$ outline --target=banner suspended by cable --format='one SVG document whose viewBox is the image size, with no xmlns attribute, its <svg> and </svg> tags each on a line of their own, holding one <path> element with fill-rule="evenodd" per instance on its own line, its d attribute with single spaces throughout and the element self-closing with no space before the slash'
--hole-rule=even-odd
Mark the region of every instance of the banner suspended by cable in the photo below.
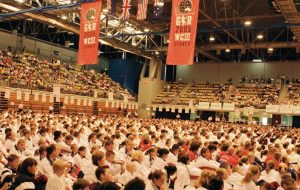
<svg viewBox="0 0 300 190">
<path fill-rule="evenodd" d="M 98 62 L 98 49 L 99 43 L 100 25 L 101 5 L 102 0 L 97 0 L 97 1 L 89 3 L 82 3 L 81 5 L 80 26 L 80 38 L 79 43 L 78 60 L 78 64 L 81 65 L 97 64 Z"/>
<path fill-rule="evenodd" d="M 172 11 L 171 28 L 169 38 L 169 42 L 167 58 L 167 65 L 192 65 L 194 61 L 194 56 L 195 42 L 197 30 L 197 26 L 199 5 L 199 0 L 172 0 Z"/>
</svg>

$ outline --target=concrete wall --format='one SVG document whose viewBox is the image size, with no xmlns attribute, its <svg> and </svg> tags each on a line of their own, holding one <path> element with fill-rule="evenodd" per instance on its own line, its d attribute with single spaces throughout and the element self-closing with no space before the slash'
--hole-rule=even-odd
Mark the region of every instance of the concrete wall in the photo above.
<svg viewBox="0 0 300 190">
<path fill-rule="evenodd" d="M 11 32 L 0 30 L 0 38 L 1 42 L 0 45 L 0 49 L 7 49 L 9 45 L 15 49 L 21 50 L 25 45 L 26 49 L 26 52 L 28 52 L 43 58 L 49 59 L 53 58 L 57 58 L 61 60 L 63 62 L 72 63 L 76 63 L 77 61 L 77 50 L 72 49 L 61 46 L 44 41 L 31 38 L 27 37 L 23 37 L 16 35 L 15 35 Z M 54 52 L 58 52 L 59 55 L 55 55 Z"/>
<path fill-rule="evenodd" d="M 252 63 L 213 63 L 197 64 L 190 66 L 177 66 L 177 81 L 180 77 L 184 81 L 199 81 L 203 82 L 207 81 L 214 82 L 226 82 L 229 78 L 233 78 L 234 82 L 238 82 L 239 77 L 242 76 L 250 77 L 252 73 L 253 74 L 258 77 L 265 74 L 265 77 L 275 78 L 281 75 L 289 76 L 291 80 L 292 77 L 300 78 L 300 71 L 299 73 L 300 66 L 300 62 L 284 62 L 262 63 L 256 63 L 250 62 Z"/>
<path fill-rule="evenodd" d="M 139 106 L 138 113 L 140 117 L 144 117 L 148 118 L 151 117 L 151 113 L 150 108 L 151 103 L 155 98 L 161 91 L 165 83 L 165 82 L 159 79 L 143 78 L 141 78 L 139 82 L 139 86 L 138 101 Z"/>
</svg>

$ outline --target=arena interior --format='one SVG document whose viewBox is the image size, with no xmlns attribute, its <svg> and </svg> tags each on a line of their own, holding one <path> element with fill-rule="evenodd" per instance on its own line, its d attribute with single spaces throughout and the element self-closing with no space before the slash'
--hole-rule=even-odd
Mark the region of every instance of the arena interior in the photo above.
<svg viewBox="0 0 300 190">
<path fill-rule="evenodd" d="M 300 0 L 0 0 L 0 190 L 196 190 L 300 190 Z"/>
</svg>

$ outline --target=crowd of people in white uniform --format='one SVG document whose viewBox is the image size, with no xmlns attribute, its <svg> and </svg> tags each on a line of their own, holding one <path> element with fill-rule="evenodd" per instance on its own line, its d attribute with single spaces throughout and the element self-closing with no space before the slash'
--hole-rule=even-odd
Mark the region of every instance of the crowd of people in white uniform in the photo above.
<svg viewBox="0 0 300 190">
<path fill-rule="evenodd" d="M 1 112 L 0 117 L 0 183 L 1 189 L 17 190 L 34 189 L 59 190 L 117 190 L 121 189 L 130 190 L 229 190 L 300 190 L 300 130 L 295 128 L 277 128 L 270 126 L 251 125 L 221 122 L 193 121 L 158 119 L 145 119 L 114 116 L 90 116 L 82 114 L 59 115 L 34 113 L 30 112 Z"/>
</svg>

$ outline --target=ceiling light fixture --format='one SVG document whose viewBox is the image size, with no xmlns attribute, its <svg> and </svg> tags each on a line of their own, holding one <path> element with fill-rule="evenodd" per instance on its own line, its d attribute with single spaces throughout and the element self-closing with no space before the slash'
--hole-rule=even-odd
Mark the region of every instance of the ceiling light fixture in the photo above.
<svg viewBox="0 0 300 190">
<path fill-rule="evenodd" d="M 25 0 L 15 0 L 16 2 L 21 3 L 25 3 Z"/>
<path fill-rule="evenodd" d="M 156 4 L 161 7 L 164 6 L 164 2 L 162 1 L 160 1 Z"/>
<path fill-rule="evenodd" d="M 213 41 L 215 41 L 215 37 L 214 36 L 210 36 L 209 40 L 212 42 Z"/>
<path fill-rule="evenodd" d="M 249 20 L 246 20 L 244 23 L 245 26 L 249 26 L 253 23 Z"/>
<path fill-rule="evenodd" d="M 147 27 L 146 29 L 145 27 L 144 32 L 149 32 L 150 31 Z"/>
<path fill-rule="evenodd" d="M 67 15 L 63 15 L 62 14 L 61 19 L 65 20 L 69 17 Z"/>
<path fill-rule="evenodd" d="M 159 55 L 159 51 L 156 51 L 155 54 L 158 55 Z"/>
<path fill-rule="evenodd" d="M 270 47 L 269 49 L 268 47 L 268 51 L 271 52 L 274 50 L 274 49 Z"/>
<path fill-rule="evenodd" d="M 259 34 L 258 36 L 257 34 L 257 39 L 263 39 L 265 37 L 261 34 Z"/>
<path fill-rule="evenodd" d="M 225 51 L 225 52 L 229 53 L 231 50 L 227 48 Z"/>
<path fill-rule="evenodd" d="M 109 12 L 108 9 L 105 8 L 101 11 L 104 13 L 108 13 Z"/>
</svg>

